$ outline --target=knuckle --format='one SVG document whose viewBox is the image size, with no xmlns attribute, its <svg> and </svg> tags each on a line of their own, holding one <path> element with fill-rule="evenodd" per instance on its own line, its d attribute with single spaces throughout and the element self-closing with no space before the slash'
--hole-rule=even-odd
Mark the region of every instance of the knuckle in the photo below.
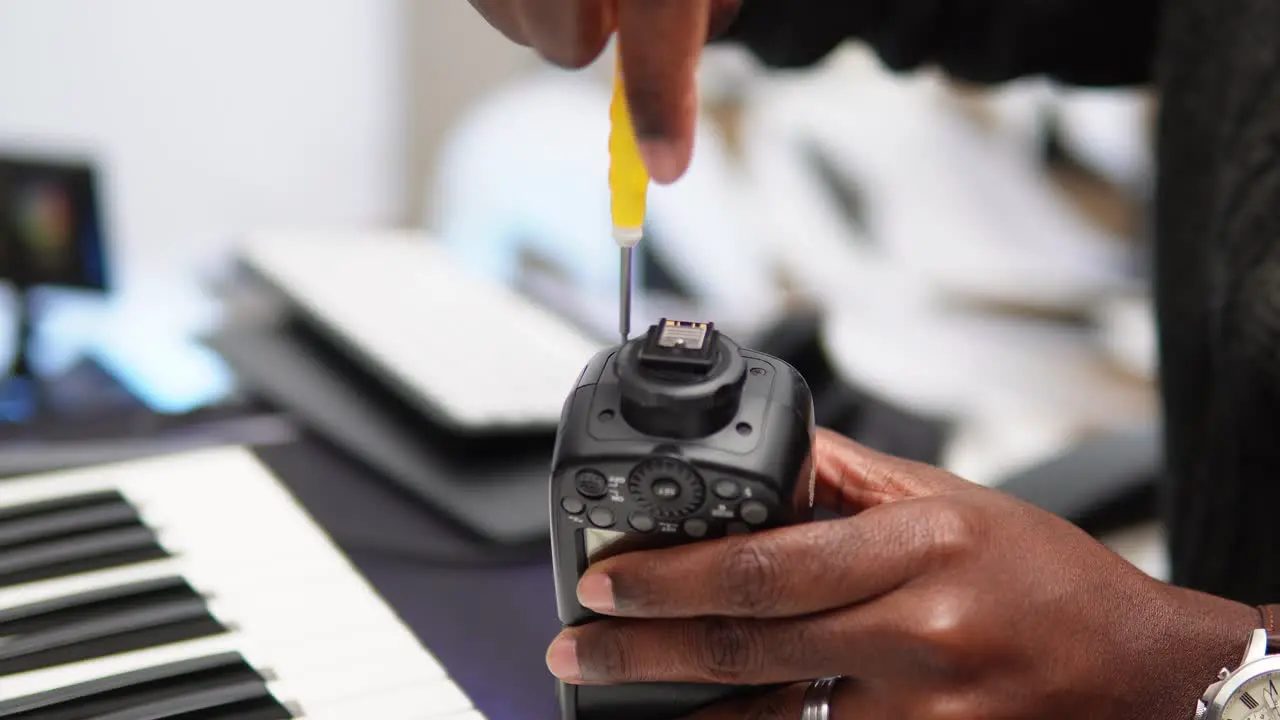
<svg viewBox="0 0 1280 720">
<path fill-rule="evenodd" d="M 738 543 L 729 550 L 723 561 L 721 577 L 723 600 L 729 612 L 750 616 L 768 615 L 779 606 L 783 597 L 783 564 L 776 550 L 767 544 L 759 541 Z"/>
<path fill-rule="evenodd" d="M 963 597 L 949 593 L 941 593 L 925 602 L 918 618 L 915 632 L 934 671 L 945 678 L 957 678 L 965 668 L 972 666 L 975 644 L 970 636 L 970 603 Z"/>
<path fill-rule="evenodd" d="M 924 695 L 919 707 L 919 713 L 912 717 L 919 717 L 926 720 L 972 720 L 984 714 L 974 695 L 970 693 L 963 694 L 954 692 L 933 691 Z"/>
<path fill-rule="evenodd" d="M 949 559 L 969 554 L 977 544 L 978 536 L 975 518 L 968 508 L 954 502 L 938 503 L 938 507 L 932 510 L 929 516 L 930 545 L 938 559 Z"/>
<path fill-rule="evenodd" d="M 758 637 L 743 623 L 725 618 L 712 618 L 699 623 L 695 640 L 697 671 L 712 682 L 722 684 L 735 684 L 748 682 L 758 673 L 763 661 L 763 654 Z"/>
</svg>

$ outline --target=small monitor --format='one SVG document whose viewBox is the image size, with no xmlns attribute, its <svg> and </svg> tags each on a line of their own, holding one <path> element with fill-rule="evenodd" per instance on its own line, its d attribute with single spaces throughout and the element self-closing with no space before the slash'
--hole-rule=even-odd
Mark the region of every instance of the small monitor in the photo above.
<svg viewBox="0 0 1280 720">
<path fill-rule="evenodd" d="M 108 282 L 104 246 L 106 239 L 95 172 L 91 165 L 84 163 L 13 156 L 0 153 L 0 280 L 11 282 L 20 290 L 36 286 L 49 286 L 108 291 Z"/>
</svg>

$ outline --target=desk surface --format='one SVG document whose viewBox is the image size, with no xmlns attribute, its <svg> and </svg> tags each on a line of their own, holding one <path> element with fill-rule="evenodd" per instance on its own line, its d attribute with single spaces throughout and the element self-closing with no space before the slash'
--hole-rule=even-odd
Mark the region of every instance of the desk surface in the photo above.
<svg viewBox="0 0 1280 720">
<path fill-rule="evenodd" d="M 549 544 L 545 558 L 518 565 L 461 567 L 426 561 L 417 562 L 365 549 L 369 546 L 416 547 L 437 556 L 459 547 L 460 538 L 445 522 L 404 498 L 361 465 L 320 441 L 309 438 L 296 443 L 260 449 L 257 453 L 281 478 L 424 643 L 437 656 L 489 720 L 558 720 L 553 680 L 544 663 L 545 649 L 558 630 Z"/>
</svg>

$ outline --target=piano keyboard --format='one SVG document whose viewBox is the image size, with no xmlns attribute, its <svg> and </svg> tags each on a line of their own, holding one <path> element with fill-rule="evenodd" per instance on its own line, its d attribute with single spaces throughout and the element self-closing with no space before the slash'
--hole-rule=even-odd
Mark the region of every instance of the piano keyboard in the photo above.
<svg viewBox="0 0 1280 720">
<path fill-rule="evenodd" d="M 463 692 L 265 467 L 246 450 L 232 447 L 0 482 L 0 720 L 484 720 Z"/>
</svg>

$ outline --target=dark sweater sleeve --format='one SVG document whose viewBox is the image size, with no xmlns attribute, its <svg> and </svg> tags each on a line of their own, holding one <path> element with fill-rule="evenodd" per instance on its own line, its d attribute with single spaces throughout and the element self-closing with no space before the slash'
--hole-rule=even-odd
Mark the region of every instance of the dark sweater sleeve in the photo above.
<svg viewBox="0 0 1280 720">
<path fill-rule="evenodd" d="M 741 43 L 767 65 L 779 68 L 801 68 L 818 62 L 845 41 L 858 40 L 871 46 L 891 70 L 907 71 L 935 65 L 958 79 L 978 83 L 996 83 L 1027 76 L 1047 76 L 1065 83 L 1086 86 L 1142 85 L 1152 78 L 1161 0 L 745 0 L 736 22 L 717 41 Z"/>
</svg>

